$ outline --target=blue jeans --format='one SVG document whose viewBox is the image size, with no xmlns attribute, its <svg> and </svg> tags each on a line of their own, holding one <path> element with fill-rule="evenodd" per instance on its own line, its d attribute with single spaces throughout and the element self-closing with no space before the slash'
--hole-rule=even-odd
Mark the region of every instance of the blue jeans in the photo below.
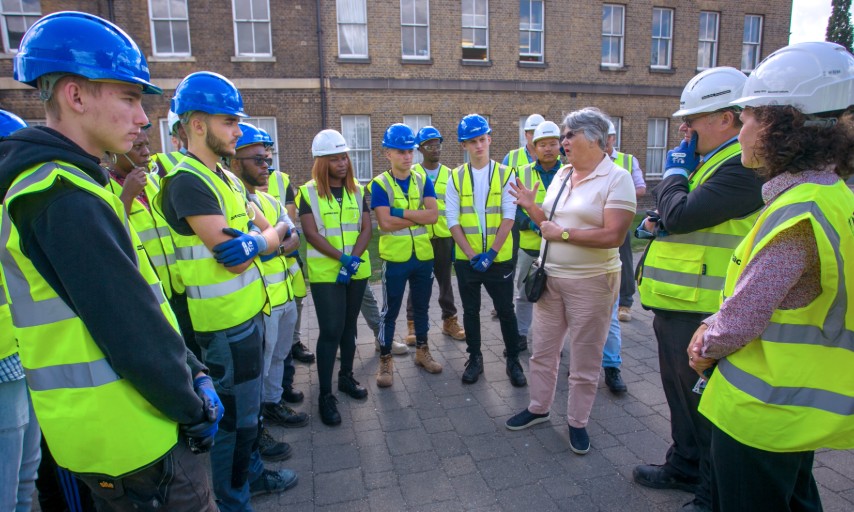
<svg viewBox="0 0 854 512">
<path fill-rule="evenodd" d="M 258 457 L 256 443 L 259 431 L 262 385 L 264 325 L 263 314 L 259 312 L 255 317 L 237 326 L 221 331 L 196 333 L 196 338 L 202 350 L 203 360 L 208 367 L 217 392 L 224 405 L 225 413 L 219 425 L 211 455 L 212 481 L 220 512 L 251 512 L 249 485 L 255 457 Z"/>
<path fill-rule="evenodd" d="M 619 300 L 614 305 L 611 318 L 608 335 L 606 341 L 603 352 L 603 357 L 602 364 L 603 368 L 613 367 L 618 369 L 621 365 L 621 329 L 617 314 L 618 312 Z"/>
<path fill-rule="evenodd" d="M 30 511 L 40 457 L 40 429 L 31 405 L 25 379 L 0 383 L 0 453 L 2 457 L 0 464 L 0 510 L 21 512 Z"/>
<path fill-rule="evenodd" d="M 413 316 L 417 345 L 423 345 L 427 343 L 427 333 L 429 329 L 428 313 L 433 283 L 433 260 L 419 261 L 414 254 L 408 262 L 383 262 L 383 272 L 382 277 L 384 301 L 383 308 L 380 315 L 380 339 L 381 351 L 383 355 L 391 353 L 392 342 L 394 337 L 395 324 L 403 301 L 406 283 L 409 283 L 412 296 L 413 308 Z"/>
</svg>

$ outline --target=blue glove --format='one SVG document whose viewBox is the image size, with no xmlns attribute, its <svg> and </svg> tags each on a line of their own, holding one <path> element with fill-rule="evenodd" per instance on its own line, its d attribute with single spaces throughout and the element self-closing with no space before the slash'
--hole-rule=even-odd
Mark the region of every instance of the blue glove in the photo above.
<svg viewBox="0 0 854 512">
<path fill-rule="evenodd" d="M 346 269 L 346 270 L 350 276 L 355 275 L 358 271 L 360 265 L 364 260 L 358 257 L 345 254 L 343 254 L 339 260 L 342 264 L 342 268 Z"/>
<path fill-rule="evenodd" d="M 390 215 L 394 217 L 400 218 L 404 218 L 404 209 L 400 208 L 390 208 Z"/>
<path fill-rule="evenodd" d="M 271 260 L 278 256 L 279 256 L 278 252 L 273 252 L 275 253 L 267 254 L 263 254 L 259 255 L 259 260 L 262 262 L 266 262 Z"/>
<path fill-rule="evenodd" d="M 341 285 L 345 285 L 349 284 L 351 280 L 351 276 L 346 267 L 342 266 L 337 275 L 336 279 L 336 283 Z"/>
<path fill-rule="evenodd" d="M 297 249 L 292 252 L 292 253 L 285 255 L 290 258 L 294 258 L 299 257 L 299 249 Z"/>
<path fill-rule="evenodd" d="M 217 262 L 227 267 L 237 266 L 252 259 L 259 253 L 267 249 L 266 239 L 262 235 L 242 233 L 238 230 L 231 228 L 223 228 L 222 232 L 235 238 L 233 238 L 217 245 L 212 249 Z"/>
<path fill-rule="evenodd" d="M 668 151 L 665 163 L 665 177 L 674 174 L 682 174 L 687 176 L 693 172 L 699 166 L 699 157 L 696 152 L 698 134 L 694 132 L 689 142 L 683 139 L 680 145 L 672 150 Z"/>
<path fill-rule="evenodd" d="M 475 271 L 480 272 L 485 272 L 492 264 L 497 256 L 495 249 L 491 249 L 485 253 L 477 254 L 471 261 L 471 265 Z"/>
<path fill-rule="evenodd" d="M 194 453 L 200 453 L 207 452 L 213 445 L 215 435 L 218 429 L 218 425 L 224 414 L 224 407 L 215 390 L 212 379 L 206 375 L 194 379 L 194 390 L 203 402 L 203 420 L 193 425 L 181 425 L 180 429 L 187 439 L 188 444 Z"/>
<path fill-rule="evenodd" d="M 538 236 L 542 237 L 542 234 L 540 228 L 532 221 L 530 221 L 530 230 L 534 231 Z"/>
</svg>

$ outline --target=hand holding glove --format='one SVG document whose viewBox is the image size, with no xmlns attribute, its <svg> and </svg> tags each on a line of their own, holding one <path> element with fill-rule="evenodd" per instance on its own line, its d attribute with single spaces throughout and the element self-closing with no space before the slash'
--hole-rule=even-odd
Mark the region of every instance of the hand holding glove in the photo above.
<svg viewBox="0 0 854 512">
<path fill-rule="evenodd" d="M 338 273 L 336 279 L 336 283 L 341 285 L 345 285 L 349 284 L 351 280 L 351 276 L 349 272 L 346 267 L 342 266 Z"/>
<path fill-rule="evenodd" d="M 478 254 L 472 259 L 470 263 L 473 269 L 478 272 L 485 272 L 492 264 L 497 256 L 497 252 L 493 249 L 491 249 L 485 253 Z"/>
<path fill-rule="evenodd" d="M 212 379 L 207 374 L 194 379 L 194 389 L 203 402 L 203 417 L 200 422 L 190 425 L 181 424 L 180 429 L 187 439 L 190 449 L 195 453 L 203 453 L 208 451 L 213 445 L 219 422 L 222 418 L 224 413 L 224 408 L 214 388 Z"/>
<path fill-rule="evenodd" d="M 683 140 L 679 146 L 669 151 L 668 151 L 665 163 L 665 172 L 669 171 L 673 171 L 687 175 L 691 174 L 699 166 L 699 157 L 696 152 L 698 135 L 694 131 L 690 141 Z"/>
<path fill-rule="evenodd" d="M 267 243 L 265 238 L 259 234 L 247 234 L 233 228 L 223 228 L 222 232 L 233 237 L 233 238 L 217 245 L 212 249 L 217 262 L 227 267 L 234 267 L 253 259 L 258 253 L 267 249 Z"/>
<path fill-rule="evenodd" d="M 342 268 L 346 269 L 346 270 L 350 276 L 355 275 L 358 271 L 360 265 L 363 261 L 361 258 L 354 256 L 346 254 L 342 254 L 338 261 L 342 264 Z"/>
</svg>

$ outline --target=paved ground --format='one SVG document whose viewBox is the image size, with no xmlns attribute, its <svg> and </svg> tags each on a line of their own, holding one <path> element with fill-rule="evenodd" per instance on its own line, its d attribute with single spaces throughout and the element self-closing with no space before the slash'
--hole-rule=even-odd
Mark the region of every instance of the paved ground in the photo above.
<svg viewBox="0 0 854 512">
<path fill-rule="evenodd" d="M 465 344 L 442 335 L 439 307 L 431 307 L 430 349 L 445 371 L 432 376 L 413 365 L 413 355 L 395 357 L 394 386 L 379 391 L 374 376 L 378 362 L 371 333 L 363 321 L 360 325 L 355 366 L 356 378 L 370 389 L 366 401 L 356 401 L 338 393 L 343 424 L 335 428 L 323 425 L 316 412 L 318 392 L 316 366 L 298 365 L 296 386 L 306 393 L 306 400 L 297 408 L 312 415 L 309 426 L 299 429 L 271 428 L 273 435 L 294 445 L 294 458 L 268 467 L 288 467 L 299 471 L 299 485 L 281 496 L 258 497 L 253 502 L 258 512 L 280 510 L 405 511 L 489 510 L 672 511 L 691 499 L 689 493 L 646 489 L 631 482 L 632 467 L 640 463 L 661 463 L 669 442 L 669 415 L 660 383 L 656 348 L 651 329 L 651 314 L 635 306 L 631 323 L 623 323 L 622 373 L 630 391 L 622 396 L 613 396 L 601 381 L 588 428 L 593 446 L 587 456 L 574 455 L 568 448 L 568 433 L 565 419 L 567 388 L 566 378 L 560 378 L 551 422 L 513 433 L 504 427 L 505 420 L 528 405 L 528 390 L 512 388 L 505 374 L 498 322 L 490 318 L 487 299 L 484 295 L 483 330 L 485 373 L 476 384 L 464 386 L 460 380 L 466 359 Z M 815 471 L 826 511 L 854 511 L 854 452 L 826 452 L 816 456 Z M 317 334 L 315 310 L 307 299 L 303 323 L 304 339 L 314 346 Z M 566 375 L 567 357 L 563 359 L 560 375 Z M 403 321 L 398 321 L 398 332 L 405 328 Z M 373 288 L 380 298 L 379 286 Z"/>
</svg>

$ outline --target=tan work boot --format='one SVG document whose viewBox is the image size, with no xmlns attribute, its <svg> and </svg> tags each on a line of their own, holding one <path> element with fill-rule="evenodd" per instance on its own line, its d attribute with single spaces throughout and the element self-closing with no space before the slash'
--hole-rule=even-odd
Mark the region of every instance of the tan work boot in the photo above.
<svg viewBox="0 0 854 512">
<path fill-rule="evenodd" d="M 408 329 L 408 334 L 405 338 L 406 345 L 411 346 L 415 346 L 416 342 L 416 336 L 415 332 L 414 321 L 409 321 L 408 319 L 407 323 Z"/>
<path fill-rule="evenodd" d="M 457 340 L 464 341 L 465 339 L 465 332 L 463 328 L 459 325 L 456 315 L 448 318 L 443 321 L 443 325 L 442 332 L 447 335 Z"/>
<path fill-rule="evenodd" d="M 391 353 L 394 355 L 404 355 L 409 353 L 409 349 L 407 345 L 403 343 L 393 340 Z M 381 349 L 380 342 L 375 338 L 375 351 L 380 353 Z"/>
<path fill-rule="evenodd" d="M 631 310 L 630 307 L 622 306 L 618 306 L 618 320 L 621 322 L 628 322 L 632 320 Z"/>
<path fill-rule="evenodd" d="M 442 366 L 434 360 L 429 350 L 429 347 L 425 344 L 416 348 L 415 361 L 415 365 L 423 367 L 427 372 L 433 374 L 440 373 L 442 370 Z"/>
<path fill-rule="evenodd" d="M 393 374 L 394 366 L 391 353 L 389 354 L 380 356 L 380 362 L 376 377 L 376 382 L 378 387 L 390 387 L 393 383 Z"/>
</svg>

